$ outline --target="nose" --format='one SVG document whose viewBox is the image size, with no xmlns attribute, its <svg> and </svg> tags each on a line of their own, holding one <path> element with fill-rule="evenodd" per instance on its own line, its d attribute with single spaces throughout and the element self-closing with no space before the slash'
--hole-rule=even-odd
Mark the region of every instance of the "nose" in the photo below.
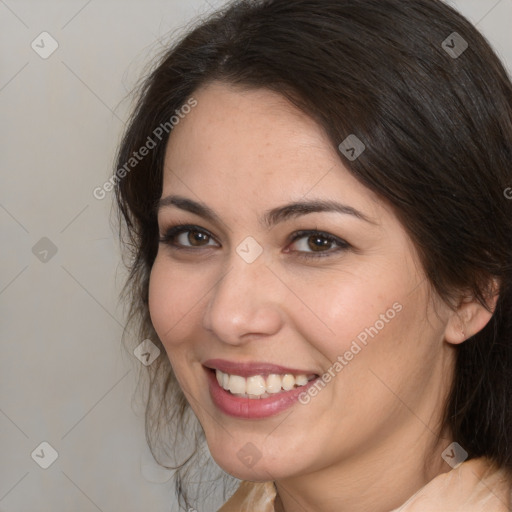
<svg viewBox="0 0 512 512">
<path fill-rule="evenodd" d="M 212 291 L 203 316 L 203 327 L 224 342 L 234 345 L 242 344 L 256 337 L 265 337 L 274 335 L 282 329 L 284 322 L 284 315 L 279 298 L 283 295 L 282 284 L 264 264 L 264 260 L 251 263 L 247 263 L 235 254 L 228 269 L 224 275 L 217 283 Z"/>
</svg>

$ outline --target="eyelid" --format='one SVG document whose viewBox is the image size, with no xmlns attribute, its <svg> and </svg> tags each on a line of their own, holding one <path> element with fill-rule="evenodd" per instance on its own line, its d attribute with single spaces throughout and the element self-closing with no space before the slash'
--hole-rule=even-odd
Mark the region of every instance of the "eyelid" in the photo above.
<svg viewBox="0 0 512 512">
<path fill-rule="evenodd" d="M 183 233 L 190 231 L 197 231 L 205 234 L 208 236 L 220 246 L 221 246 L 220 242 L 217 239 L 210 231 L 197 225 L 191 224 L 177 224 L 164 229 L 163 228 L 163 233 L 164 234 L 160 233 L 159 238 L 159 243 L 165 243 L 174 248 L 181 249 L 189 249 L 194 246 L 185 246 L 172 243 L 172 239 Z M 204 248 L 209 247 L 213 247 L 210 245 L 204 246 Z M 197 250 L 195 247 L 193 250 Z"/>
<path fill-rule="evenodd" d="M 337 243 L 342 246 L 347 246 L 351 245 L 343 239 L 339 237 L 328 232 L 317 229 L 311 229 L 307 230 L 303 230 L 295 231 L 290 237 L 290 243 L 296 241 L 296 240 L 307 236 L 318 235 L 329 240 Z"/>
<path fill-rule="evenodd" d="M 337 246 L 336 250 L 330 249 L 323 251 L 307 251 L 289 250 L 286 252 L 293 252 L 301 257 L 310 258 L 328 257 L 334 255 L 352 248 L 351 244 L 350 244 L 343 239 L 332 234 L 318 229 L 308 230 L 300 230 L 293 233 L 290 237 L 289 245 L 303 238 L 316 235 L 326 239 Z"/>
<path fill-rule="evenodd" d="M 294 253 L 295 256 L 306 258 L 318 258 L 332 256 L 352 248 L 353 246 L 341 238 L 328 232 L 317 229 L 310 229 L 306 230 L 300 230 L 293 232 L 288 238 L 288 242 L 284 253 Z M 173 249 L 197 251 L 199 249 L 211 248 L 213 245 L 195 246 L 181 245 L 173 241 L 178 236 L 189 231 L 196 231 L 206 235 L 220 247 L 222 246 L 215 236 L 207 229 L 194 224 L 176 224 L 163 229 L 163 234 L 160 233 L 159 242 L 166 244 Z M 305 251 L 289 249 L 289 246 L 298 240 L 315 235 L 324 238 L 337 246 L 335 249 L 331 248 L 324 251 Z"/>
</svg>

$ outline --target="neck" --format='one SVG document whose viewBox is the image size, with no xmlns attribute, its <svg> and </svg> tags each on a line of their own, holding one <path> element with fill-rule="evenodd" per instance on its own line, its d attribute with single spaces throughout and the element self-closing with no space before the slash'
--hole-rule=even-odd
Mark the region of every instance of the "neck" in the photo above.
<svg viewBox="0 0 512 512">
<path fill-rule="evenodd" d="M 302 512 L 307 509 L 320 512 L 388 512 L 399 507 L 412 495 L 434 478 L 450 469 L 440 455 L 452 441 L 444 434 L 438 442 L 430 430 L 424 428 L 421 437 L 412 435 L 406 436 L 404 431 L 399 431 L 377 450 L 369 450 L 363 453 L 359 452 L 339 464 L 308 475 L 303 475 L 275 482 L 278 494 L 275 505 L 277 512 Z"/>
</svg>

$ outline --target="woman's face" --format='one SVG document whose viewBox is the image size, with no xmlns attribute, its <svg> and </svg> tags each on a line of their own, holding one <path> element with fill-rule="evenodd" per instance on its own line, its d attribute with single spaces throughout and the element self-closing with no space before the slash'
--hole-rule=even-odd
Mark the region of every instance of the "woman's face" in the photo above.
<svg viewBox="0 0 512 512">
<path fill-rule="evenodd" d="M 194 93 L 197 105 L 173 130 L 167 148 L 158 223 L 162 239 L 151 274 L 149 303 L 152 321 L 186 397 L 202 425 L 213 457 L 222 468 L 239 478 L 253 480 L 276 480 L 355 463 L 381 464 L 404 456 L 396 447 L 416 449 L 414 457 L 428 453 L 452 377 L 453 352 L 443 338 L 449 312 L 430 290 L 409 237 L 389 207 L 347 171 L 342 157 L 315 122 L 275 93 L 265 90 L 243 91 L 215 82 Z M 248 392 L 252 397 L 232 395 Z"/>
</svg>

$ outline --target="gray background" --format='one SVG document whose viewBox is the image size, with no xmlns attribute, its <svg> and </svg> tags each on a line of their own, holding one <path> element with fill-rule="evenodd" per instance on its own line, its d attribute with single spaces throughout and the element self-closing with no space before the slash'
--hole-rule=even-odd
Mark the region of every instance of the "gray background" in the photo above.
<svg viewBox="0 0 512 512">
<path fill-rule="evenodd" d="M 105 182 L 111 171 L 115 150 L 131 106 L 125 96 L 169 38 L 169 32 L 177 33 L 198 14 L 205 14 L 222 1 L 179 0 L 0 0 L 0 110 L 1 114 L 0 189 L 0 349 L 0 512 L 176 511 L 169 471 L 160 470 L 148 454 L 143 431 L 143 405 L 134 393 L 140 362 L 120 347 L 124 311 L 116 299 L 123 280 L 118 245 L 109 222 L 112 193 L 103 200 L 96 200 L 91 191 Z M 512 70 L 512 0 L 461 0 L 453 3 L 486 35 L 507 65 Z M 45 60 L 31 48 L 32 41 L 39 42 L 39 51 L 48 51 L 51 42 L 37 37 L 46 30 L 60 46 Z M 59 454 L 49 469 L 42 469 L 35 461 L 49 460 L 50 452 L 39 444 L 47 441 Z"/>
</svg>

